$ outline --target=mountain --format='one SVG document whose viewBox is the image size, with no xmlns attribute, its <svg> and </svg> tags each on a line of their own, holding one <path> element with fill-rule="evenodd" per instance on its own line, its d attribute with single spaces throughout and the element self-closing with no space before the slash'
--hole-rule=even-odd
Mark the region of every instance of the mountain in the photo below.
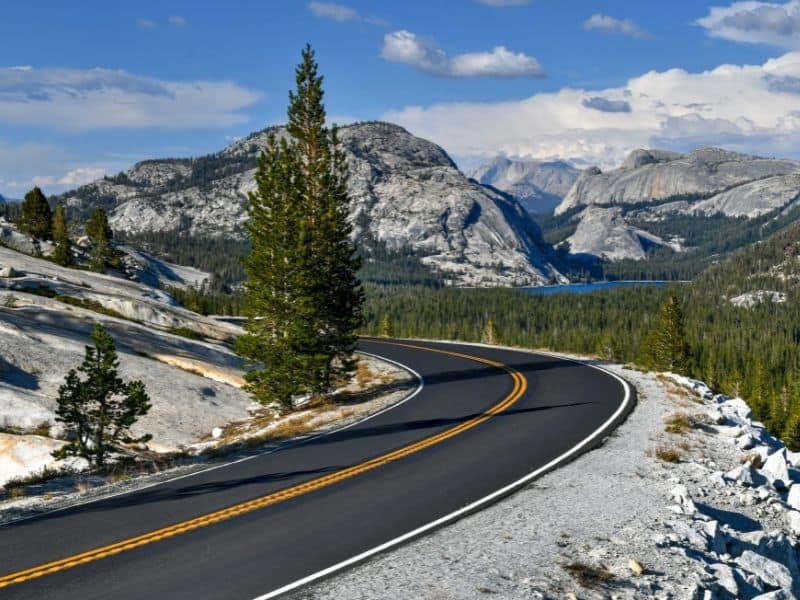
<svg viewBox="0 0 800 600">
<path fill-rule="evenodd" d="M 546 224 L 541 220 L 546 239 L 553 244 L 568 242 L 573 253 L 590 255 L 612 261 L 627 259 L 652 262 L 658 258 L 664 268 L 659 276 L 670 277 L 669 264 L 682 263 L 682 277 L 692 277 L 717 256 L 758 240 L 795 218 L 795 210 L 800 208 L 800 162 L 783 159 L 764 158 L 704 147 L 687 154 L 655 150 L 637 150 L 631 153 L 620 167 L 604 173 L 594 166 L 583 171 L 554 213 L 554 217 Z M 640 267 L 631 267 L 636 273 L 641 272 Z"/>
<path fill-rule="evenodd" d="M 576 207 L 594 204 L 608 205 L 655 204 L 669 203 L 663 210 L 688 213 L 695 212 L 710 214 L 718 212 L 735 217 L 740 216 L 753 217 L 784 206 L 796 198 L 800 184 L 800 163 L 792 160 L 763 158 L 736 153 L 716 148 L 702 147 L 689 154 L 640 149 L 633 151 L 619 168 L 604 173 L 596 167 L 585 169 L 555 211 L 558 215 Z"/>
<path fill-rule="evenodd" d="M 350 168 L 351 215 L 356 242 L 365 247 L 379 246 L 381 252 L 412 253 L 453 285 L 536 285 L 565 279 L 546 259 L 538 228 L 518 201 L 466 179 L 443 149 L 390 123 L 371 122 L 342 127 L 340 137 Z M 144 160 L 125 172 L 90 183 L 61 197 L 72 211 L 85 215 L 95 206 L 104 206 L 110 213 L 110 223 L 115 230 L 132 234 L 147 232 L 178 232 L 195 236 L 224 236 L 243 239 L 248 192 L 255 190 L 254 174 L 257 158 L 271 131 L 284 136 L 282 128 L 258 131 L 215 154 L 193 159 Z"/>
<path fill-rule="evenodd" d="M 515 198 L 529 211 L 537 213 L 551 213 L 567 194 L 579 176 L 580 171 L 566 163 L 559 161 L 551 162 L 515 160 L 499 156 L 473 170 L 469 176 L 482 184 L 491 186 L 509 194 Z"/>
</svg>

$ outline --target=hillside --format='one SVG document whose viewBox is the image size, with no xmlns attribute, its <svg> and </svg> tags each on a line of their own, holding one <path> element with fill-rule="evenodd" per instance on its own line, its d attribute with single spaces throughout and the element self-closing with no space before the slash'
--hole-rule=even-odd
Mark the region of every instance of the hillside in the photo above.
<svg viewBox="0 0 800 600">
<path fill-rule="evenodd" d="M 551 213 L 562 201 L 578 178 L 580 171 L 566 163 L 558 161 L 550 162 L 527 160 L 515 160 L 499 156 L 475 168 L 469 175 L 480 183 L 500 190 L 509 194 L 519 201 L 528 211 L 538 213 Z"/>
<path fill-rule="evenodd" d="M 466 179 L 442 148 L 389 123 L 372 122 L 343 127 L 340 134 L 350 169 L 351 214 L 356 242 L 363 248 L 381 253 L 410 254 L 454 285 L 537 285 L 564 278 L 545 258 L 537 226 L 516 200 Z M 213 155 L 191 159 L 147 160 L 116 176 L 88 184 L 61 197 L 72 211 L 84 216 L 96 205 L 109 209 L 112 228 L 124 234 L 186 234 L 193 237 L 224 236 L 235 239 L 243 239 L 248 191 L 253 191 L 256 159 L 270 131 L 259 131 Z M 282 136 L 280 128 L 271 130 Z"/>
</svg>

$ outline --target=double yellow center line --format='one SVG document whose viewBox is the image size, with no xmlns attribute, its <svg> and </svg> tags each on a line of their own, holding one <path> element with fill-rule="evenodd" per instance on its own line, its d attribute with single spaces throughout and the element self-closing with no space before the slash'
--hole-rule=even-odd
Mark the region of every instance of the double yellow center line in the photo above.
<svg viewBox="0 0 800 600">
<path fill-rule="evenodd" d="M 527 389 L 527 380 L 521 373 L 501 363 L 472 355 L 414 345 L 389 342 L 381 342 L 386 344 L 451 355 L 505 370 L 512 378 L 514 383 L 512 391 L 497 404 L 480 414 L 444 431 L 380 456 L 324 476 L 248 501 L 114 543 L 0 577 L 0 589 L 112 556 L 242 515 L 325 487 L 362 474 L 420 451 L 467 431 L 509 408 L 521 398 Z"/>
</svg>

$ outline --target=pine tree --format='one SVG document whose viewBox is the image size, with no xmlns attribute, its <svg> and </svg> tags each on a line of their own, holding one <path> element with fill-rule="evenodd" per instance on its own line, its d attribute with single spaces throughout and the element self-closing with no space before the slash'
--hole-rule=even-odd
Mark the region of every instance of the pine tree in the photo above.
<svg viewBox="0 0 800 600">
<path fill-rule="evenodd" d="M 249 391 L 262 403 L 278 402 L 285 411 L 291 409 L 293 394 L 328 392 L 338 379 L 354 371 L 355 330 L 361 324 L 362 290 L 355 274 L 360 264 L 350 239 L 351 227 L 347 219 L 349 206 L 346 163 L 335 133 L 325 127 L 322 84 L 312 50 L 306 46 L 296 73 L 297 91 L 290 93 L 288 136 L 279 140 L 272 134 L 259 160 L 256 176 L 257 190 L 250 195 L 249 224 L 252 251 L 245 261 L 247 333 L 237 340 L 237 350 L 258 365 L 245 375 Z"/>
<path fill-rule="evenodd" d="M 58 265 L 67 266 L 72 262 L 72 255 L 69 237 L 68 226 L 68 220 L 65 207 L 61 204 L 58 204 L 53 214 L 52 225 L 52 234 L 55 247 L 52 258 Z"/>
<path fill-rule="evenodd" d="M 650 334 L 645 342 L 644 352 L 646 365 L 655 370 L 685 373 L 688 368 L 688 347 L 684 328 L 683 315 L 679 299 L 674 293 L 670 293 L 660 309 L 655 329 Z"/>
<path fill-rule="evenodd" d="M 96 271 L 102 271 L 107 263 L 112 260 L 111 241 L 113 237 L 113 233 L 108 222 L 107 214 L 104 209 L 98 207 L 93 212 L 85 227 L 86 233 L 92 243 L 92 251 L 91 268 Z"/>
<path fill-rule="evenodd" d="M 394 336 L 394 331 L 393 324 L 389 315 L 386 312 L 381 319 L 379 326 L 379 336 L 388 338 Z"/>
<path fill-rule="evenodd" d="M 19 226 L 22 231 L 38 239 L 48 239 L 51 234 L 51 224 L 52 212 L 45 196 L 39 187 L 35 187 L 25 195 L 22 205 L 22 213 Z"/>
<path fill-rule="evenodd" d="M 499 343 L 497 330 L 493 320 L 490 317 L 486 322 L 482 332 L 481 339 L 481 343 L 492 345 L 495 345 Z"/>
<path fill-rule="evenodd" d="M 129 430 L 141 416 L 146 415 L 151 406 L 144 385 L 141 381 L 124 382 L 117 374 L 119 363 L 113 340 L 101 325 L 96 324 L 91 336 L 95 347 L 87 346 L 83 363 L 76 369 L 71 369 L 59 391 L 56 420 L 64 423 L 73 440 L 52 454 L 56 457 L 80 456 L 93 465 L 101 467 L 106 464 L 109 454 L 123 450 L 121 444 L 145 442 L 152 438 L 149 434 L 134 438 Z M 81 379 L 77 372 L 84 374 L 85 379 Z"/>
</svg>

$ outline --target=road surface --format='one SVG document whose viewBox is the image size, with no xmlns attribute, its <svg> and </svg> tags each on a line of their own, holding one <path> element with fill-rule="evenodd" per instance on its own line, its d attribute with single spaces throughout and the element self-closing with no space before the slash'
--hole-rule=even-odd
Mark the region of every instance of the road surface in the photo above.
<svg viewBox="0 0 800 600">
<path fill-rule="evenodd" d="M 0 598 L 115 598 L 249 599 L 275 597 L 471 512 L 524 485 L 527 481 L 593 447 L 626 416 L 633 403 L 633 390 L 612 374 L 582 364 L 549 356 L 501 349 L 440 343 L 363 339 L 360 349 L 405 365 L 423 379 L 414 396 L 395 407 L 348 428 L 270 453 L 133 492 L 0 527 Z"/>
</svg>

